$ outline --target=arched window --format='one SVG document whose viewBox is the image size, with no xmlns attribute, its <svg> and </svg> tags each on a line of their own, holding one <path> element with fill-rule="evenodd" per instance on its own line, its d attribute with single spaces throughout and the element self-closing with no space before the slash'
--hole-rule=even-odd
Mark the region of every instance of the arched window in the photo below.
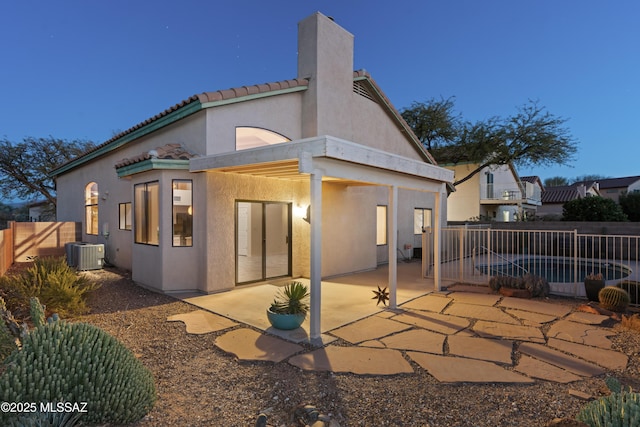
<svg viewBox="0 0 640 427">
<path fill-rule="evenodd" d="M 260 128 L 252 127 L 236 127 L 236 151 L 286 142 L 291 141 L 287 137 L 272 131 Z"/>
<path fill-rule="evenodd" d="M 93 235 L 98 235 L 98 183 L 92 182 L 85 187 L 85 228 L 86 234 Z"/>
</svg>

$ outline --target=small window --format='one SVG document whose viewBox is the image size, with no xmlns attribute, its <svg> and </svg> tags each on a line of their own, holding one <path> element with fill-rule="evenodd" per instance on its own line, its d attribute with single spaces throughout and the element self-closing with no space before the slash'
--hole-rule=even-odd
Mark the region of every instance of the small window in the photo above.
<svg viewBox="0 0 640 427">
<path fill-rule="evenodd" d="M 250 127 L 236 127 L 236 149 L 237 151 L 269 145 L 278 144 L 291 141 L 290 139 L 282 135 L 272 131 L 260 128 Z"/>
<path fill-rule="evenodd" d="M 132 230 L 132 222 L 131 209 L 132 205 L 130 201 L 126 203 L 119 203 L 119 230 Z"/>
<path fill-rule="evenodd" d="M 98 183 L 92 182 L 85 187 L 85 232 L 89 235 L 98 235 L 98 195 L 99 197 L 98 188 Z"/>
<path fill-rule="evenodd" d="M 134 215 L 135 243 L 139 243 L 153 245 L 159 245 L 160 222 L 159 217 L 159 184 L 156 180 L 155 182 L 134 185 Z"/>
<path fill-rule="evenodd" d="M 378 246 L 387 244 L 387 206 L 379 205 L 377 208 L 377 220 L 376 239 L 376 243 Z"/>
<path fill-rule="evenodd" d="M 431 216 L 432 212 L 431 209 L 415 208 L 414 211 L 414 234 L 422 234 L 423 230 L 429 227 L 432 227 L 432 220 Z"/>
<path fill-rule="evenodd" d="M 193 213 L 192 198 L 192 180 L 173 180 L 172 185 L 173 192 L 172 196 L 173 204 L 172 214 L 173 234 L 173 246 L 192 246 L 192 217 Z"/>
</svg>

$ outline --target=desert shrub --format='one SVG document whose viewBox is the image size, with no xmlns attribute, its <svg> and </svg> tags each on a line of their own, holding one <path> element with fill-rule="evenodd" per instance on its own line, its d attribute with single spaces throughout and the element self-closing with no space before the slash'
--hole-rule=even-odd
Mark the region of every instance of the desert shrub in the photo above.
<svg viewBox="0 0 640 427">
<path fill-rule="evenodd" d="M 640 332 L 640 315 L 636 313 L 630 316 L 622 315 L 621 322 L 621 326 L 625 328 L 639 332 Z"/>
<path fill-rule="evenodd" d="M 73 427 L 82 425 L 84 424 L 80 423 L 83 413 L 81 412 L 33 412 L 31 413 L 21 414 L 16 419 L 7 421 L 6 427 Z"/>
<path fill-rule="evenodd" d="M 591 402 L 584 406 L 575 419 L 591 426 L 607 426 L 634 427 L 640 425 L 640 394 L 636 393 L 632 393 L 624 392 L 614 392 L 610 395 Z"/>
<path fill-rule="evenodd" d="M 7 304 L 17 317 L 23 317 L 29 309 L 29 299 L 36 296 L 47 308 L 50 313 L 55 312 L 63 316 L 70 316 L 84 313 L 88 310 L 85 302 L 86 294 L 92 290 L 96 289 L 97 285 L 91 282 L 84 276 L 78 274 L 76 270 L 68 266 L 63 258 L 57 257 L 36 258 L 33 265 L 20 274 L 3 277 L 0 283 Z"/>
<path fill-rule="evenodd" d="M 503 276 L 492 276 L 489 282 L 489 287 L 495 291 L 499 291 L 501 287 L 515 289 L 525 289 L 531 292 L 532 297 L 547 296 L 550 291 L 549 283 L 545 278 L 535 275 L 527 274 L 521 277 Z"/>
<path fill-rule="evenodd" d="M 3 362 L 4 371 L 0 376 L 0 401 L 17 402 L 88 402 L 82 421 L 88 423 L 129 423 L 139 420 L 153 407 L 156 397 L 152 374 L 141 363 L 122 343 L 101 329 L 87 323 L 69 323 L 62 321 L 51 321 L 34 329 L 23 338 L 22 349 L 14 352 Z M 0 414 L 0 425 L 6 425 L 10 414 Z"/>
<path fill-rule="evenodd" d="M 576 199 L 566 202 L 563 206 L 563 221 L 602 221 L 621 222 L 628 221 L 627 217 L 620 206 L 616 202 L 611 199 L 597 196 Z"/>
</svg>

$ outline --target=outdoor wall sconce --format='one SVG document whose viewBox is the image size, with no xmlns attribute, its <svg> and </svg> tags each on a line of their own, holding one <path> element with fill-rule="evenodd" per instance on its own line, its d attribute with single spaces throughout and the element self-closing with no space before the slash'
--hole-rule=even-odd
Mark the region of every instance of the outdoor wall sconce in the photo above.
<svg viewBox="0 0 640 427">
<path fill-rule="evenodd" d="M 307 205 L 306 209 L 305 207 L 300 205 L 296 205 L 294 208 L 294 214 L 295 216 L 300 218 L 309 223 L 310 223 L 310 205 Z"/>
</svg>

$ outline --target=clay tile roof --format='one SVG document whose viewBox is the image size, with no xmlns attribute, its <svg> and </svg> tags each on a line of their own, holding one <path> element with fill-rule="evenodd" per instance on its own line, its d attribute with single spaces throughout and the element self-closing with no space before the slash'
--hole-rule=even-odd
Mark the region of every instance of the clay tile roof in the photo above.
<svg viewBox="0 0 640 427">
<path fill-rule="evenodd" d="M 189 151 L 180 144 L 168 144 L 129 158 L 123 159 L 115 165 L 116 169 L 153 158 L 172 160 L 188 160 L 197 156 Z"/>
</svg>

